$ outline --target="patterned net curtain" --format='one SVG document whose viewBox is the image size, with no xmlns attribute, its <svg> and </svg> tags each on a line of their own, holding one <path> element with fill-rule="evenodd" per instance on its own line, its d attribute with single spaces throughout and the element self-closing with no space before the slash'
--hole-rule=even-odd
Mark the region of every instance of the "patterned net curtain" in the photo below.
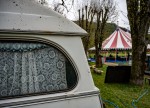
<svg viewBox="0 0 150 108">
<path fill-rule="evenodd" d="M 64 90 L 68 88 L 67 86 L 66 73 L 66 65 L 65 63 L 66 59 L 62 53 L 60 51 L 53 47 L 48 45 L 36 43 L 15 43 L 1 42 L 0 45 L 0 97 L 16 96 L 21 95 L 34 93 L 49 92 L 53 91 Z"/>
</svg>

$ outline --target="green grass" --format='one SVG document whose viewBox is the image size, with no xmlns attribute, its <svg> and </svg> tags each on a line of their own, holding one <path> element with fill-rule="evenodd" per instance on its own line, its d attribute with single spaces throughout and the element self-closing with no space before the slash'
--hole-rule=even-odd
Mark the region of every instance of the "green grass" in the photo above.
<svg viewBox="0 0 150 108">
<path fill-rule="evenodd" d="M 134 108 L 131 103 L 132 103 L 133 98 L 134 100 L 138 99 L 138 98 L 145 90 L 149 90 L 149 92 L 141 98 L 138 102 L 138 103 L 134 104 L 138 107 L 136 108 L 150 108 L 150 85 L 148 85 L 148 82 L 142 87 L 137 86 L 129 84 L 122 84 L 104 83 L 105 77 L 107 66 L 105 65 L 100 69 L 104 71 L 102 75 L 100 75 L 93 73 L 93 71 L 91 70 L 93 78 L 95 84 L 100 90 L 100 94 L 103 99 L 110 101 L 116 104 L 120 108 Z M 112 105 L 105 102 L 106 108 L 115 108 Z M 90 64 L 90 65 L 94 65 L 92 64 L 94 63 Z"/>
<path fill-rule="evenodd" d="M 115 51 L 111 52 L 107 52 L 109 53 L 103 52 L 100 53 L 100 54 L 105 57 L 109 57 L 110 55 L 111 54 L 114 58 L 116 55 Z M 126 57 L 127 56 L 127 52 L 125 52 L 121 51 L 123 52 L 118 52 L 118 56 L 122 57 Z M 94 58 L 95 53 L 90 53 L 89 56 L 93 58 Z"/>
</svg>

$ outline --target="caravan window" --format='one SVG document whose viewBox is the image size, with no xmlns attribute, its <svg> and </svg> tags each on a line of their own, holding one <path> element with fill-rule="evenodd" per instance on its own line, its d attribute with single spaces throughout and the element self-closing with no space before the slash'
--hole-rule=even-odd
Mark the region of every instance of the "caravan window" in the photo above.
<svg viewBox="0 0 150 108">
<path fill-rule="evenodd" d="M 61 92 L 72 89 L 76 84 L 77 82 L 77 75 L 75 69 L 72 64 L 68 59 L 65 54 L 63 54 L 60 50 L 53 46 L 41 43 L 33 42 L 16 42 L 5 41 L 1 42 L 0 43 L 0 98 L 3 99 L 1 98 L 20 96 L 40 94 L 59 92 L 61 91 Z"/>
</svg>

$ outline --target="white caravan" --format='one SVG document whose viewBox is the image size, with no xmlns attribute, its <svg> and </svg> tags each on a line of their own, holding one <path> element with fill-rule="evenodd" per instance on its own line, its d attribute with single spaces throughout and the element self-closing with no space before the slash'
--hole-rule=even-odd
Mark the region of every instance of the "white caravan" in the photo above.
<svg viewBox="0 0 150 108">
<path fill-rule="evenodd" d="M 83 46 L 81 39 L 82 37 L 87 35 L 87 33 L 77 25 L 58 14 L 47 7 L 42 5 L 34 0 L 0 0 L 0 108 L 66 108 L 102 108 L 99 90 L 95 87 L 84 51 Z"/>
</svg>

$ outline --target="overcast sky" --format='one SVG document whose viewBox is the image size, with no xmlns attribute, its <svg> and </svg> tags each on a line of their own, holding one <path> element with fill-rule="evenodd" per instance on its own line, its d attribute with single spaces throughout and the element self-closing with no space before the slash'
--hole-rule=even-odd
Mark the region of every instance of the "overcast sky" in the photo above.
<svg viewBox="0 0 150 108">
<path fill-rule="evenodd" d="M 115 0 L 117 4 L 118 17 L 116 21 L 115 20 L 116 25 L 118 20 L 118 22 L 119 26 L 127 28 L 129 28 L 129 22 L 127 17 L 127 13 L 126 0 Z M 73 11 L 77 9 L 71 9 L 69 13 L 68 11 L 68 14 L 65 16 L 69 19 L 74 20 L 78 19 L 78 15 L 77 11 Z"/>
<path fill-rule="evenodd" d="M 119 26 L 126 27 L 124 28 L 129 28 L 129 22 L 127 16 L 127 11 L 126 0 L 115 0 L 117 3 L 117 9 L 119 13 L 118 19 L 119 23 Z"/>
<path fill-rule="evenodd" d="M 129 24 L 127 16 L 127 15 L 126 0 L 115 0 L 117 4 L 118 17 L 116 21 L 113 23 L 115 23 L 117 24 L 117 20 L 119 25 L 119 26 L 127 28 L 129 28 Z M 77 20 L 78 18 L 78 14 L 77 10 L 80 8 L 79 4 L 82 4 L 83 1 L 85 2 L 89 0 L 76 0 L 74 2 L 74 4 L 75 6 L 69 9 L 69 11 L 66 15 L 67 18 L 71 20 Z M 48 0 L 51 5 L 53 4 L 51 3 L 52 1 L 56 2 L 61 0 Z M 69 3 L 71 7 L 72 5 L 71 3 L 70 0 L 67 0 L 70 1 L 66 4 L 69 5 Z"/>
</svg>

